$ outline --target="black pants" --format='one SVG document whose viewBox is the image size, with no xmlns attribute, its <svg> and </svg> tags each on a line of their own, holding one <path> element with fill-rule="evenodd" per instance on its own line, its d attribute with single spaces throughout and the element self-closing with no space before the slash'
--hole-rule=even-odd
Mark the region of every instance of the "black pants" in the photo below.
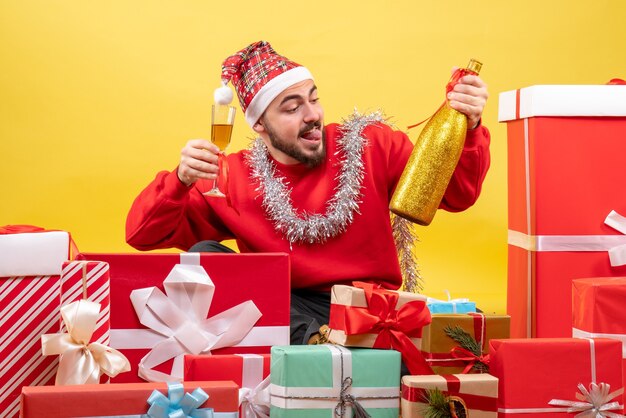
<svg viewBox="0 0 626 418">
<path fill-rule="evenodd" d="M 317 333 L 321 325 L 328 324 L 330 305 L 330 292 L 325 292 L 321 293 L 308 291 L 294 290 L 291 293 L 290 320 L 290 341 L 292 345 L 305 345 L 313 334 Z M 191 247 L 188 252 L 211 252 L 234 253 L 236 252 L 216 241 L 201 241 Z"/>
</svg>

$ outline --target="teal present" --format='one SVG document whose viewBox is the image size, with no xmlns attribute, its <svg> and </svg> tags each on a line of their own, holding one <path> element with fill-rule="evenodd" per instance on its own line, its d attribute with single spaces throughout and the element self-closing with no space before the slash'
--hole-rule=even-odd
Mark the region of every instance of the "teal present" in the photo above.
<svg viewBox="0 0 626 418">
<path fill-rule="evenodd" d="M 427 306 L 431 313 L 432 314 L 458 313 L 459 314 L 472 313 L 476 313 L 476 303 L 472 302 L 465 298 L 454 299 L 450 299 L 447 301 L 440 300 L 428 297 L 427 300 Z"/>
<path fill-rule="evenodd" d="M 399 418 L 400 353 L 396 351 L 359 348 L 350 349 L 340 346 L 328 345 L 288 346 L 273 346 L 271 352 L 270 390 L 271 398 L 271 407 L 270 414 L 272 418 L 317 418 L 354 417 L 353 407 L 363 407 L 373 418 Z"/>
</svg>

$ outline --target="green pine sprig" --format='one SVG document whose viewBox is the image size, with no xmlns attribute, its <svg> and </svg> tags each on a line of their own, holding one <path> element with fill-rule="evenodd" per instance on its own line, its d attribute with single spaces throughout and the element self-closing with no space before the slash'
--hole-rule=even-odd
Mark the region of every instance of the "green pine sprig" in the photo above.
<svg viewBox="0 0 626 418">
<path fill-rule="evenodd" d="M 482 353 L 482 349 L 479 343 L 468 333 L 459 326 L 452 327 L 448 324 L 444 329 L 445 333 L 463 348 L 471 352 L 476 356 L 480 356 Z M 489 366 L 483 362 L 477 361 L 471 369 L 479 373 L 484 373 L 489 371 Z"/>
<path fill-rule="evenodd" d="M 441 390 L 436 388 L 426 390 L 424 395 L 425 399 L 424 400 L 427 405 L 426 409 L 424 412 L 424 418 L 451 418 L 451 415 L 448 398 Z"/>
</svg>

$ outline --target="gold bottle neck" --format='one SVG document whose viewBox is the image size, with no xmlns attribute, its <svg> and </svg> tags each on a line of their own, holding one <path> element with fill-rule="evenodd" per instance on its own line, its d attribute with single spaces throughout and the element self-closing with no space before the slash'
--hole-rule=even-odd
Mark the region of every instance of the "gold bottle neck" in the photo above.
<svg viewBox="0 0 626 418">
<path fill-rule="evenodd" d="M 467 67 L 467 70 L 476 74 L 477 75 L 479 74 L 482 67 L 482 63 L 474 59 L 470 59 L 469 63 Z"/>
</svg>

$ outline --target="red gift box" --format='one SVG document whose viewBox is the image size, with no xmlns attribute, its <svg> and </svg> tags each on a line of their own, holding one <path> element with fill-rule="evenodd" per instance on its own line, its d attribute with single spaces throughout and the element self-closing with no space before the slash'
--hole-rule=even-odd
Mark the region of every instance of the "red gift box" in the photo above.
<svg viewBox="0 0 626 418">
<path fill-rule="evenodd" d="M 77 259 L 106 261 L 110 266 L 111 284 L 111 347 L 119 350 L 128 358 L 133 368 L 130 373 L 124 373 L 114 378 L 113 382 L 139 382 L 138 365 L 155 345 L 163 341 L 163 336 L 142 325 L 131 300 L 131 291 L 154 286 L 161 289 L 164 281 L 178 264 L 199 266 L 210 278 L 215 286 L 215 293 L 210 304 L 207 317 L 211 318 L 241 303 L 253 301 L 262 315 L 253 328 L 241 342 L 233 346 L 210 350 L 214 354 L 251 353 L 261 354 L 269 352 L 272 345 L 289 345 L 290 270 L 288 254 L 218 254 L 210 253 L 152 254 L 78 254 Z M 171 369 L 168 363 L 162 370 Z M 182 374 L 182 360 L 179 367 Z"/>
<path fill-rule="evenodd" d="M 149 407 L 148 399 L 156 389 L 164 395 L 168 396 L 168 386 L 164 383 L 136 383 L 132 384 L 86 385 L 51 386 L 43 387 L 23 387 L 20 418 L 63 418 L 94 417 L 144 416 Z M 198 382 L 184 382 L 184 393 L 192 393 L 198 386 L 210 397 L 199 408 L 213 408 L 216 413 L 215 417 L 237 418 L 237 386 L 232 382 Z"/>
<path fill-rule="evenodd" d="M 271 356 L 267 354 L 260 355 L 252 354 L 240 354 L 236 355 L 185 355 L 184 381 L 201 380 L 232 380 L 240 387 L 240 401 L 241 403 L 240 418 L 256 418 L 255 408 L 261 408 L 269 416 L 269 394 L 268 390 L 269 384 L 270 365 Z M 260 391 L 267 391 L 267 399 L 268 403 L 265 408 L 257 402 L 263 395 Z"/>
<path fill-rule="evenodd" d="M 511 318 L 511 337 L 565 337 L 570 335 L 571 319 L 570 281 L 577 277 L 615 276 L 626 275 L 626 266 L 612 266 L 606 252 L 612 248 L 626 243 L 626 230 L 618 231 L 603 222 L 611 210 L 626 215 L 626 195 L 615 191 L 618 180 L 626 177 L 626 165 L 623 158 L 626 148 L 626 90 L 621 86 L 535 86 L 500 94 L 499 121 L 507 121 L 508 149 L 508 202 L 509 214 L 508 285 L 507 311 Z"/>
<path fill-rule="evenodd" d="M 70 234 L 62 231 L 46 231 L 41 228 L 26 226 L 9 226 L 0 228 L 0 290 L 0 379 L 0 410 L 4 417 L 17 417 L 19 410 L 19 394 L 23 385 L 36 385 L 53 384 L 59 358 L 42 356 L 40 338 L 42 334 L 59 332 L 60 276 L 63 262 L 70 256 Z"/>
<path fill-rule="evenodd" d="M 555 417 L 564 416 L 564 403 L 580 401 L 575 395 L 580 392 L 579 383 L 588 391 L 592 382 L 610 385 L 610 393 L 622 389 L 621 345 L 618 341 L 606 339 L 548 338 L 530 339 L 491 340 L 491 354 L 490 373 L 499 379 L 498 400 L 499 417 L 517 417 L 521 413 L 527 414 L 532 413 L 533 417 Z M 603 404 L 614 402 L 622 403 L 622 394 L 616 397 L 603 400 Z M 610 412 L 621 413 L 621 407 Z M 566 401 L 552 403 L 553 400 Z"/>
<path fill-rule="evenodd" d="M 626 310 L 624 310 L 624 301 L 626 301 L 626 277 L 617 277 L 613 278 L 590 278 L 573 280 L 572 288 L 573 292 L 573 336 L 587 338 L 609 338 L 619 340 L 622 344 L 622 358 L 624 383 L 626 383 Z"/>
</svg>

